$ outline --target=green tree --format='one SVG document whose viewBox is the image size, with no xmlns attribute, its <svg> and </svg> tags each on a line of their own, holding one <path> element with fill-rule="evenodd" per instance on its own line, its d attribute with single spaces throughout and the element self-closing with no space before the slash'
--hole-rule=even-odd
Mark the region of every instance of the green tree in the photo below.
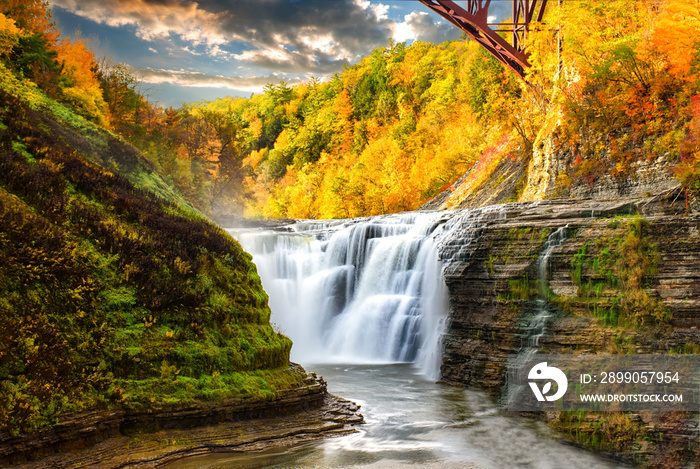
<svg viewBox="0 0 700 469">
<path fill-rule="evenodd" d="M 38 33 L 27 35 L 20 35 L 17 44 L 13 49 L 10 58 L 16 72 L 20 73 L 24 77 L 33 81 L 48 94 L 53 97 L 58 97 L 60 88 L 59 84 L 62 67 L 57 62 L 57 52 L 51 48 L 47 37 L 44 34 Z"/>
<path fill-rule="evenodd" d="M 113 125 L 118 130 L 128 135 L 140 132 L 140 113 L 147 105 L 146 101 L 139 91 L 141 83 L 126 64 L 120 63 L 112 66 L 104 59 L 97 74 L 102 87 L 104 100 L 107 104 Z"/>
</svg>

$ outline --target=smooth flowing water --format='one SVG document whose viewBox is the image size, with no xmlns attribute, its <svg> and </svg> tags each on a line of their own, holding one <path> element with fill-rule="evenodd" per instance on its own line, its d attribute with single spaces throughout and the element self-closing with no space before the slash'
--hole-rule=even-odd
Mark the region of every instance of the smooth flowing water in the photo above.
<svg viewBox="0 0 700 469">
<path fill-rule="evenodd" d="M 407 362 L 419 364 L 424 373 L 434 378 L 438 375 L 441 344 L 440 340 L 447 311 L 447 294 L 435 240 L 443 232 L 437 214 L 403 214 L 338 222 L 305 222 L 291 225 L 292 232 L 257 231 L 232 233 L 253 256 L 265 289 L 269 295 L 273 322 L 293 340 L 292 359 L 301 362 L 383 363 Z"/>
<path fill-rule="evenodd" d="M 543 469 L 578 468 L 583 469 L 624 467 L 585 451 L 559 442 L 543 422 L 507 414 L 496 406 L 489 397 L 477 391 L 436 384 L 420 373 L 420 369 L 410 364 L 318 364 L 304 363 L 305 367 L 322 375 L 328 381 L 329 391 L 359 403 L 366 422 L 356 434 L 258 454 L 215 454 L 182 460 L 168 467 L 181 469 L 298 468 L 368 467 L 373 468 L 429 468 L 502 469 L 522 468 Z"/>
<path fill-rule="evenodd" d="M 543 423 L 507 414 L 494 401 L 478 391 L 435 384 L 439 371 L 441 347 L 440 337 L 445 327 L 448 301 L 438 251 L 464 259 L 471 256 L 470 246 L 484 220 L 503 215 L 496 210 L 486 209 L 447 217 L 443 214 L 408 214 L 335 222 L 307 222 L 290 225 L 288 231 L 230 230 L 252 256 L 270 298 L 273 322 L 294 341 L 291 358 L 326 378 L 330 392 L 359 403 L 367 423 L 354 435 L 258 454 L 221 454 L 185 459 L 168 467 L 187 468 L 328 467 L 350 467 L 569 468 L 605 468 L 618 466 L 589 453 L 557 441 Z M 545 250 L 545 258 L 559 239 L 552 237 Z"/>
</svg>

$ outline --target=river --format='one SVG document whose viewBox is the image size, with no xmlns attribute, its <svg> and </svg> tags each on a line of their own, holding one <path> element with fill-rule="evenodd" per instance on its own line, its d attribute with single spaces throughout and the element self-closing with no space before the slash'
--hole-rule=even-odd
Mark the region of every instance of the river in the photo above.
<svg viewBox="0 0 700 469">
<path fill-rule="evenodd" d="M 488 209 L 460 215 L 458 222 L 442 213 L 412 213 L 353 220 L 295 223 L 281 230 L 229 230 L 252 255 L 270 298 L 273 324 L 293 339 L 292 359 L 326 378 L 330 392 L 361 404 L 366 423 L 353 435 L 257 454 L 217 454 L 181 460 L 169 468 L 348 467 L 562 468 L 618 468 L 618 464 L 559 441 L 544 423 L 506 413 L 498 404 L 480 391 L 435 384 L 439 374 L 442 335 L 448 315 L 447 291 L 443 280 L 439 249 L 449 249 L 451 236 L 460 236 L 460 251 L 451 255 L 468 256 L 468 243 L 464 243 L 465 227 L 473 228 L 487 218 L 500 216 L 498 211 Z"/>
<path fill-rule="evenodd" d="M 168 467 L 175 469 L 302 468 L 370 467 L 383 469 L 411 467 L 485 469 L 527 468 L 538 469 L 579 468 L 584 469 L 625 467 L 557 440 L 555 434 L 542 422 L 507 414 L 482 392 L 437 384 L 425 377 L 414 365 L 408 364 L 305 364 L 306 368 L 322 375 L 328 382 L 329 391 L 359 403 L 366 422 L 356 434 L 258 454 L 215 454 L 184 459 Z"/>
</svg>

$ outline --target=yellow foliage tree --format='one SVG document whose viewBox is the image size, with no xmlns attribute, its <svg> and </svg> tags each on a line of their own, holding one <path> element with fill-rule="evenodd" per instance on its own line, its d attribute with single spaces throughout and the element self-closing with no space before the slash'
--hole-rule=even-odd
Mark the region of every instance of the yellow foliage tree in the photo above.
<svg viewBox="0 0 700 469">
<path fill-rule="evenodd" d="M 676 0 L 663 2 L 660 13 L 651 33 L 650 38 L 651 45 L 664 55 L 664 59 L 668 64 L 669 71 L 680 79 L 687 81 L 695 81 L 698 76 L 698 70 L 691 74 L 691 67 L 697 59 L 696 51 L 700 42 L 700 0 Z"/>
<path fill-rule="evenodd" d="M 6 57 L 12 50 L 14 46 L 18 43 L 18 39 L 21 31 L 16 25 L 14 20 L 5 16 L 4 14 L 0 13 L 0 56 Z"/>
</svg>

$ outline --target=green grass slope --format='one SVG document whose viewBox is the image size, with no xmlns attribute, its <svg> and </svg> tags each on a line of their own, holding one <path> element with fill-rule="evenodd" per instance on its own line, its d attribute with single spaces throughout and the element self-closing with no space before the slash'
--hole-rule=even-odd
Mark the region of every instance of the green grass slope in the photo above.
<svg viewBox="0 0 700 469">
<path fill-rule="evenodd" d="M 4 68 L 0 72 L 0 433 L 18 434 L 56 423 L 62 413 L 89 409 L 173 406 L 197 400 L 213 400 L 237 397 L 273 397 L 276 390 L 296 383 L 302 378 L 287 366 L 292 341 L 271 329 L 267 299 L 251 259 L 232 238 L 191 209 L 132 146 L 77 117 L 29 84 L 17 82 Z"/>
</svg>

